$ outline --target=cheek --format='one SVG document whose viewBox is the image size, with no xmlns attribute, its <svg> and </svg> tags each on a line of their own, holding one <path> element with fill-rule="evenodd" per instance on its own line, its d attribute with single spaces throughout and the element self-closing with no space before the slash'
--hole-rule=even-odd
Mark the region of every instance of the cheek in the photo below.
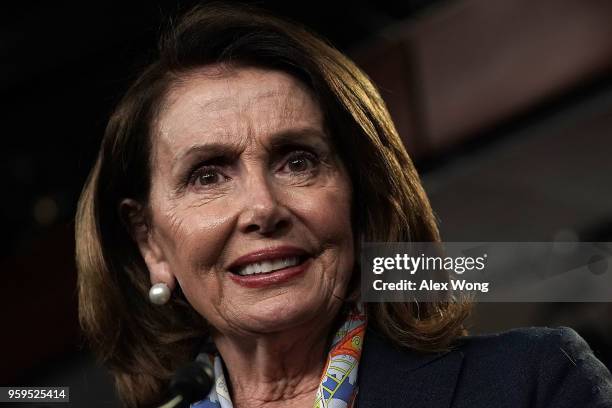
<svg viewBox="0 0 612 408">
<path fill-rule="evenodd" d="M 203 278 L 207 275 L 213 275 L 213 271 L 219 265 L 220 257 L 226 243 L 228 236 L 231 232 L 231 217 L 225 206 L 212 204 L 205 206 L 193 206 L 175 210 L 171 216 L 166 217 L 166 222 L 163 229 L 165 233 L 164 241 L 168 243 L 165 249 L 169 256 L 169 263 L 173 272 L 179 281 L 188 281 Z"/>
<path fill-rule="evenodd" d="M 173 230 L 172 240 L 176 249 L 172 253 L 169 264 L 170 268 L 189 303 L 204 317 L 209 318 L 204 314 L 210 310 L 216 310 L 214 305 L 218 305 L 223 297 L 223 287 L 219 272 L 222 267 L 222 255 L 227 243 L 227 238 L 231 233 L 231 227 L 232 223 L 226 207 L 220 208 L 216 205 L 209 205 L 205 207 L 196 207 L 181 213 L 181 221 Z"/>
<path fill-rule="evenodd" d="M 351 222 L 351 191 L 347 184 L 339 183 L 334 185 L 309 189 L 295 193 L 292 206 L 294 211 L 322 243 L 334 248 L 352 260 L 353 250 L 353 234 Z"/>
</svg>

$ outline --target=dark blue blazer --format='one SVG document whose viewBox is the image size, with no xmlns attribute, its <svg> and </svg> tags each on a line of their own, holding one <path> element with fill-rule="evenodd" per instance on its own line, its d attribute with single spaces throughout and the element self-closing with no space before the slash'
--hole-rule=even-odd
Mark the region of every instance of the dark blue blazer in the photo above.
<svg viewBox="0 0 612 408">
<path fill-rule="evenodd" d="M 553 407 L 558 408 L 612 408 L 612 376 L 606 367 L 595 358 L 586 342 L 572 329 L 529 328 L 515 330 L 495 335 L 465 337 L 449 352 L 438 354 L 423 354 L 395 347 L 373 330 L 368 330 L 364 340 L 364 347 L 359 368 L 359 379 L 358 408 L 365 408 L 485 408 Z"/>
</svg>

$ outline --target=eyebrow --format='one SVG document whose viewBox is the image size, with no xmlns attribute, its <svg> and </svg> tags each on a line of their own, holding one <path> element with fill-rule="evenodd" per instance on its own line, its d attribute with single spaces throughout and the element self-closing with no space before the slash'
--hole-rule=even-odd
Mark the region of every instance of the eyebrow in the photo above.
<svg viewBox="0 0 612 408">
<path fill-rule="evenodd" d="M 329 138 L 325 132 L 317 128 L 308 127 L 291 129 L 281 131 L 271 136 L 270 147 L 272 150 L 292 145 L 299 145 L 304 142 L 309 143 L 326 144 Z M 195 155 L 199 157 L 212 158 L 221 157 L 234 158 L 238 156 L 243 147 L 241 143 L 221 142 L 200 144 L 192 146 L 175 158 L 172 167 L 174 168 L 188 158 Z"/>
<path fill-rule="evenodd" d="M 303 141 L 311 142 L 327 143 L 329 139 L 328 135 L 323 131 L 319 129 L 310 127 L 304 127 L 306 128 L 291 129 L 280 132 L 272 136 L 270 143 L 272 149 L 286 146 L 299 144 Z"/>
</svg>

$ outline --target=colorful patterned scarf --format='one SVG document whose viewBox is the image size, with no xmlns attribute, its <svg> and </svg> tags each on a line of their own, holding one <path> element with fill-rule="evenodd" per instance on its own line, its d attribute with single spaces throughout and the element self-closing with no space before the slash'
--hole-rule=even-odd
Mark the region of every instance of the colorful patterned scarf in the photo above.
<svg viewBox="0 0 612 408">
<path fill-rule="evenodd" d="M 358 390 L 357 381 L 358 367 L 365 333 L 366 323 L 365 311 L 362 305 L 358 304 L 348 313 L 345 321 L 335 334 L 316 395 L 313 408 L 326 408 L 341 407 L 352 408 L 355 403 Z M 209 354 L 198 358 L 208 358 L 213 365 L 215 380 L 215 385 L 205 399 L 191 405 L 192 408 L 233 408 L 223 370 L 223 363 L 219 353 L 215 355 Z"/>
</svg>

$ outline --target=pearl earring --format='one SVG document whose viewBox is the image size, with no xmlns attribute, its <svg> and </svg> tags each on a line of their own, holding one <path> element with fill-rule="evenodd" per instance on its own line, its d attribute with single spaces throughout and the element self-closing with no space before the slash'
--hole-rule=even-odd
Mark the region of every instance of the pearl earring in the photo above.
<svg viewBox="0 0 612 408">
<path fill-rule="evenodd" d="M 157 283 L 152 286 L 149 291 L 149 298 L 150 302 L 156 305 L 163 305 L 167 303 L 171 296 L 171 291 L 166 283 Z"/>
</svg>

